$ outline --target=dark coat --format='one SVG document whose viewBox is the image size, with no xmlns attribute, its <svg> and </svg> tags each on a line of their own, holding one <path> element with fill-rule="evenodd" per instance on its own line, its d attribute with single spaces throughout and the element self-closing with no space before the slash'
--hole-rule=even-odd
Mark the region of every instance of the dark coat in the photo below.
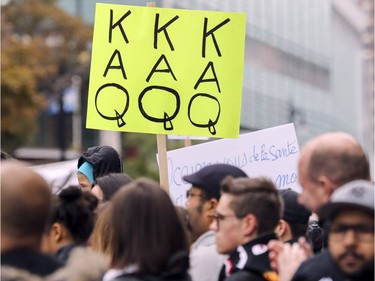
<svg viewBox="0 0 375 281">
<path fill-rule="evenodd" d="M 188 273 L 186 272 L 185 274 L 173 276 L 162 276 L 150 275 L 130 274 L 125 274 L 117 277 L 114 281 L 191 281 L 191 279 Z"/>
<path fill-rule="evenodd" d="M 326 277 L 326 280 L 339 281 L 345 280 L 350 281 L 358 280 L 359 281 L 374 281 L 374 269 L 372 266 L 367 272 L 363 272 L 360 276 L 352 277 L 345 277 L 343 273 L 340 269 L 333 261 L 328 250 L 316 255 L 302 263 L 293 277 L 292 281 L 318 281 Z"/>
<path fill-rule="evenodd" d="M 167 269 L 159 274 L 152 274 L 130 273 L 126 273 L 115 278 L 114 281 L 191 281 L 191 278 L 188 272 L 189 264 L 189 255 L 185 251 L 181 251 L 171 256 L 167 264 Z"/>
<path fill-rule="evenodd" d="M 46 276 L 54 272 L 61 267 L 63 264 L 53 257 L 45 254 L 27 249 L 17 249 L 1 253 L 1 266 L 7 266 L 19 269 L 30 273 L 31 274 L 39 276 Z"/>
<path fill-rule="evenodd" d="M 54 255 L 56 259 L 57 259 L 64 264 L 66 263 L 71 253 L 74 249 L 77 246 L 73 244 L 69 244 L 71 245 L 67 245 L 60 248 L 58 250 Z"/>
<path fill-rule="evenodd" d="M 76 247 L 71 253 L 66 264 L 47 276 L 43 276 L 37 275 L 17 267 L 2 264 L 1 269 L 1 280 L 4 281 L 100 281 L 105 273 L 108 269 L 108 265 L 109 263 L 106 257 L 101 254 L 94 252 L 89 249 L 81 247 Z"/>
<path fill-rule="evenodd" d="M 277 280 L 278 278 L 277 274 L 271 269 L 268 255 L 269 253 L 267 245 L 270 240 L 276 239 L 275 234 L 268 234 L 253 240 L 237 248 L 237 251 L 231 254 L 225 264 L 220 275 L 219 280 L 232 281 L 254 281 Z"/>
<path fill-rule="evenodd" d="M 82 154 L 78 161 L 77 169 L 85 162 L 87 162 L 93 165 L 93 174 L 94 180 L 99 177 L 106 175 L 110 173 L 122 173 L 122 163 L 119 155 L 116 150 L 109 146 L 94 146 L 96 147 L 91 147 L 87 149 L 87 151 Z"/>
</svg>

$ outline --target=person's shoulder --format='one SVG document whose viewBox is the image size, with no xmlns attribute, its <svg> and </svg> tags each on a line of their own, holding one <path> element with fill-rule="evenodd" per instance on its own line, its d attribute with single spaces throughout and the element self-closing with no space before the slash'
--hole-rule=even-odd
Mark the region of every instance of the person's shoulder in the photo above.
<svg viewBox="0 0 375 281">
<path fill-rule="evenodd" d="M 331 259 L 328 250 L 318 254 L 308 259 L 301 264 L 293 277 L 292 281 L 310 281 L 319 280 L 322 278 L 330 278 L 336 280 L 334 277 L 340 275 L 335 268 Z M 341 279 L 336 279 L 339 280 Z"/>
<path fill-rule="evenodd" d="M 304 261 L 300 266 L 300 268 L 301 268 L 308 267 L 306 268 L 326 266 L 330 267 L 331 261 L 330 256 L 328 251 L 324 251 L 324 252 L 319 253 Z"/>
<path fill-rule="evenodd" d="M 190 275 L 188 274 L 179 275 L 173 276 L 169 276 L 165 277 L 157 275 L 140 274 L 132 273 L 130 274 L 126 273 L 118 276 L 112 281 L 192 281 Z"/>
<path fill-rule="evenodd" d="M 109 261 L 107 257 L 88 248 L 84 247 L 75 247 L 72 251 L 65 265 L 46 278 L 45 280 L 49 281 L 62 280 L 101 280 L 104 274 L 109 268 Z M 89 264 L 91 266 L 86 266 Z"/>
<path fill-rule="evenodd" d="M 52 273 L 57 270 L 63 266 L 63 264 L 55 258 L 51 256 L 35 251 L 27 249 L 15 249 L 1 254 L 1 262 L 2 266 L 5 265 L 18 268 L 39 276 L 45 276 Z"/>
<path fill-rule="evenodd" d="M 215 233 L 215 232 L 211 230 L 209 231 L 208 231 L 199 236 L 197 240 L 193 243 L 192 247 L 193 249 L 196 248 L 208 246 L 216 246 Z"/>
<path fill-rule="evenodd" d="M 127 274 L 125 275 L 121 275 L 115 278 L 113 281 L 145 281 L 147 280 L 141 277 L 142 276 L 134 275 Z"/>
<path fill-rule="evenodd" d="M 125 274 L 118 276 L 112 281 L 165 281 L 170 279 L 165 279 L 159 276 L 148 275 L 132 274 Z"/>
<path fill-rule="evenodd" d="M 5 265 L 1 265 L 1 280 L 4 281 L 10 281 L 14 280 L 21 281 L 42 281 L 44 277 L 33 274 L 29 271 L 18 268 L 11 266 Z"/>
</svg>

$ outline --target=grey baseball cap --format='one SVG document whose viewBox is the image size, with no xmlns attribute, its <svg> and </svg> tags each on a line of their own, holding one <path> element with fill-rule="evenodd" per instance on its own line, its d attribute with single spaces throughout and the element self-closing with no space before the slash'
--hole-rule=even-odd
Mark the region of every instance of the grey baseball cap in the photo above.
<svg viewBox="0 0 375 281">
<path fill-rule="evenodd" d="M 332 217 L 336 215 L 338 211 L 345 209 L 360 209 L 373 215 L 374 215 L 374 192 L 375 188 L 374 184 L 370 181 L 362 180 L 355 180 L 344 185 L 336 189 L 333 193 L 331 197 L 329 202 L 324 205 L 319 209 L 318 214 L 319 218 L 324 219 L 332 219 Z"/>
</svg>

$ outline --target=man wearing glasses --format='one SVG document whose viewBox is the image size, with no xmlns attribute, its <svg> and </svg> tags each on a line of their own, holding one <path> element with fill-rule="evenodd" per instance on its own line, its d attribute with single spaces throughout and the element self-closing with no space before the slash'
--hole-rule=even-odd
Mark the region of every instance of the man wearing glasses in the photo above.
<svg viewBox="0 0 375 281">
<path fill-rule="evenodd" d="M 214 216 L 215 219 L 210 228 L 216 232 L 216 245 L 218 253 L 230 255 L 226 262 L 220 275 L 219 280 L 233 281 L 245 280 L 249 281 L 260 280 L 277 280 L 277 274 L 272 271 L 268 257 L 268 250 L 267 243 L 272 239 L 276 239 L 274 231 L 283 213 L 283 204 L 281 196 L 274 185 L 270 180 L 263 178 L 242 178 L 234 179 L 229 177 L 224 180 L 221 187 L 221 197 Z"/>
<path fill-rule="evenodd" d="M 329 202 L 321 207 L 318 212 L 319 217 L 326 220 L 328 233 L 328 250 L 307 260 L 301 264 L 293 278 L 292 281 L 302 280 L 306 281 L 331 280 L 362 280 L 360 281 L 374 280 L 374 184 L 369 181 L 361 180 L 357 180 L 342 186 L 334 192 Z M 278 270 L 284 270 L 282 264 Z"/>
<path fill-rule="evenodd" d="M 194 243 L 191 248 L 190 257 L 190 274 L 193 281 L 217 281 L 221 267 L 226 257 L 216 252 L 215 233 L 209 229 L 211 223 L 212 223 L 216 209 L 220 196 L 220 182 L 227 176 L 231 176 L 235 178 L 248 176 L 242 170 L 234 166 L 226 164 L 213 164 L 203 168 L 194 174 L 184 176 L 184 180 L 192 185 L 191 189 L 187 191 L 187 201 L 186 205 L 188 216 L 188 221 L 191 228 Z"/>
</svg>

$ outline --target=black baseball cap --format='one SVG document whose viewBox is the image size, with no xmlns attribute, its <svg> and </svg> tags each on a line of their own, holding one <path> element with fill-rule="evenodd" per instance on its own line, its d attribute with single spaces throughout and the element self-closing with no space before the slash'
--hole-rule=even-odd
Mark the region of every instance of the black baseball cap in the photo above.
<svg viewBox="0 0 375 281">
<path fill-rule="evenodd" d="M 311 216 L 311 212 L 302 205 L 298 203 L 298 196 L 299 194 L 291 189 L 280 189 L 279 191 L 284 201 L 284 213 L 282 218 L 286 221 L 292 223 L 302 224 L 307 226 L 308 225 L 309 217 Z"/>
<path fill-rule="evenodd" d="M 183 179 L 187 182 L 191 184 L 195 187 L 200 188 L 207 192 L 209 195 L 218 199 L 220 198 L 220 185 L 223 179 L 228 176 L 231 176 L 235 178 L 242 177 L 248 177 L 244 171 L 237 167 L 232 165 L 226 164 L 211 164 L 201 169 L 197 172 L 189 175 L 184 176 Z"/>
</svg>

